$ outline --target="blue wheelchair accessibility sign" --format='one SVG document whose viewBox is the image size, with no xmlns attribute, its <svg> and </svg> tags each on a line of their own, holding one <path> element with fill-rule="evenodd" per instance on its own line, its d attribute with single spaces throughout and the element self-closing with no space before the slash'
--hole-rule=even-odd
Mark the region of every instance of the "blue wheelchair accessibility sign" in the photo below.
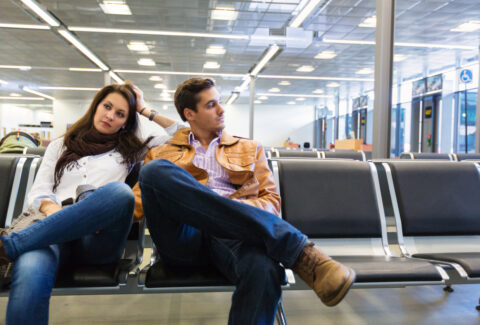
<svg viewBox="0 0 480 325">
<path fill-rule="evenodd" d="M 473 76 L 472 71 L 468 69 L 465 69 L 461 71 L 459 76 L 460 82 L 467 84 L 472 82 L 473 78 Z"/>
</svg>

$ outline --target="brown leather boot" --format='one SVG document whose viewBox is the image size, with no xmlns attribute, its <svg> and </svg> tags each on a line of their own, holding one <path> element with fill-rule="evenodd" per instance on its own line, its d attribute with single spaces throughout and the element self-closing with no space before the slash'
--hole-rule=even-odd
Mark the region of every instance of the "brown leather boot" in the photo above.
<svg viewBox="0 0 480 325">
<path fill-rule="evenodd" d="M 10 263 L 10 261 L 8 257 L 4 248 L 3 242 L 0 239 L 0 267 L 1 267 Z M 10 234 L 4 229 L 0 228 L 0 236 L 6 235 L 7 236 Z"/>
<path fill-rule="evenodd" d="M 2 289 L 8 284 L 11 277 L 12 264 L 9 259 L 4 248 L 3 242 L 0 239 L 0 289 Z M 0 236 L 10 234 L 4 229 L 0 229 Z"/>
<path fill-rule="evenodd" d="M 334 306 L 340 302 L 345 296 L 353 284 L 356 276 L 354 270 L 332 259 L 327 255 L 321 252 L 312 242 L 308 242 L 300 254 L 295 264 L 292 269 L 310 286 L 325 305 L 330 306 Z"/>
</svg>

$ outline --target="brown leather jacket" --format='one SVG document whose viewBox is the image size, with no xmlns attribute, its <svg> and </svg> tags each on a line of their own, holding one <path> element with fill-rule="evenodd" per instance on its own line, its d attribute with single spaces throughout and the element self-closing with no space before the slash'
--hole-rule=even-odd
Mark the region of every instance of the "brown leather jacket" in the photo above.
<svg viewBox="0 0 480 325">
<path fill-rule="evenodd" d="M 216 153 L 217 161 L 227 172 L 231 183 L 237 187 L 236 191 L 232 193 L 229 197 L 278 215 L 280 211 L 280 196 L 277 191 L 272 174 L 268 167 L 263 147 L 256 141 L 231 136 L 223 131 Z M 188 142 L 189 128 L 184 128 L 177 131 L 169 142 L 151 149 L 146 155 L 145 164 L 154 159 L 165 159 L 170 161 L 189 172 L 196 180 L 205 185 L 209 177 L 207 171 L 194 166 L 193 161 L 195 154 L 195 150 Z M 132 188 L 135 195 L 135 219 L 143 218 L 143 208 L 141 202 L 141 192 L 138 183 Z"/>
</svg>

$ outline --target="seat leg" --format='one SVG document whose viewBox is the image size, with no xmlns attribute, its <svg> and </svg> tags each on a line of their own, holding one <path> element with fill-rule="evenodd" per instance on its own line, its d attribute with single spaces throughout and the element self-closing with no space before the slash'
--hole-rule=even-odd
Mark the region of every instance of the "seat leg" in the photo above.
<svg viewBox="0 0 480 325">
<path fill-rule="evenodd" d="M 277 324 L 280 325 L 287 325 L 287 322 L 283 306 L 283 304 L 281 297 L 278 303 L 276 315 Z"/>
<path fill-rule="evenodd" d="M 454 291 L 454 289 L 450 286 L 452 285 L 448 285 L 446 286 L 442 289 L 446 292 L 450 293 Z"/>
<path fill-rule="evenodd" d="M 480 297 L 479 300 L 479 305 L 476 306 L 476 310 L 479 311 L 480 311 Z"/>
</svg>

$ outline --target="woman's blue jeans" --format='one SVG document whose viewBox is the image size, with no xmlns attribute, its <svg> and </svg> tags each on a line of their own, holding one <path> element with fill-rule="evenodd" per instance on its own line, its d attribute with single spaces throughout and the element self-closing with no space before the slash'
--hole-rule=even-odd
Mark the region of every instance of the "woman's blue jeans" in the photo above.
<svg viewBox="0 0 480 325">
<path fill-rule="evenodd" d="M 92 194 L 81 201 L 57 212 L 21 231 L 0 238 L 10 259 L 14 262 L 6 319 L 6 325 L 39 324 L 48 324 L 49 300 L 59 266 L 64 263 L 93 264 L 101 264 L 112 263 L 120 259 L 123 252 L 128 234 L 133 220 L 134 196 L 128 185 L 120 182 L 112 182 L 95 190 Z"/>
<path fill-rule="evenodd" d="M 186 171 L 168 161 L 159 159 L 151 161 L 141 169 L 139 179 L 141 189 L 143 206 L 150 233 L 164 262 L 177 265 L 192 266 L 214 265 L 230 280 L 236 285 L 229 317 L 229 324 L 273 324 L 277 304 L 281 294 L 281 285 L 285 279 L 284 271 L 279 262 L 288 267 L 292 267 L 308 238 L 298 230 L 278 217 L 261 209 L 221 196 L 198 182 Z"/>
</svg>

